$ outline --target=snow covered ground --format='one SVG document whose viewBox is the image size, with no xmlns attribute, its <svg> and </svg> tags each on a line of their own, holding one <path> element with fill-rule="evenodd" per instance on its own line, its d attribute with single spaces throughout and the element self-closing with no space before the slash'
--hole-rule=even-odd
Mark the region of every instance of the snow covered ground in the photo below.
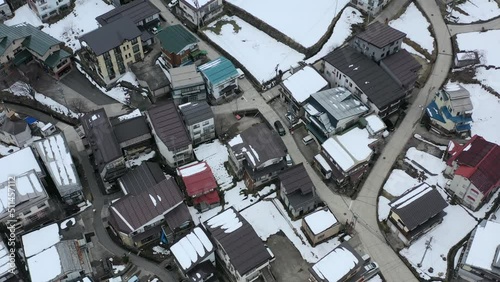
<svg viewBox="0 0 500 282">
<path fill-rule="evenodd" d="M 276 76 L 276 67 L 283 71 L 288 70 L 291 66 L 304 59 L 304 55 L 298 52 L 284 44 L 279 42 L 260 30 L 256 28 L 236 16 L 229 17 L 225 15 L 221 20 L 234 21 L 240 28 L 238 32 L 233 31 L 233 25 L 229 24 L 223 25 L 219 35 L 209 30 L 203 31 L 212 41 L 234 57 L 237 60 L 260 82 L 264 82 L 269 80 Z M 265 6 L 268 8 L 260 10 L 270 10 L 269 4 Z M 260 1 L 247 1 L 247 3 L 255 3 Z M 305 16 L 301 14 L 301 19 Z M 215 23 L 209 25 L 213 27 Z M 306 5 L 309 6 L 317 6 L 315 5 Z M 299 22 L 297 19 L 293 21 Z"/>
<path fill-rule="evenodd" d="M 74 10 L 64 18 L 52 25 L 47 24 L 43 24 L 33 11 L 26 4 L 15 11 L 15 16 L 11 19 L 5 21 L 5 25 L 12 25 L 24 22 L 28 22 L 34 26 L 43 26 L 42 30 L 57 39 L 63 42 L 75 51 L 81 48 L 78 37 L 95 29 L 99 26 L 95 18 L 97 16 L 103 14 L 113 9 L 114 7 L 100 0 L 76 0 Z"/>
<path fill-rule="evenodd" d="M 411 188 L 416 186 L 420 183 L 418 179 L 413 178 L 404 171 L 399 169 L 394 169 L 389 176 L 389 177 L 383 187 L 384 191 L 395 197 L 402 195 L 406 191 Z"/>
<path fill-rule="evenodd" d="M 194 152 L 197 159 L 201 161 L 206 161 L 210 167 L 219 186 L 221 190 L 225 190 L 229 189 L 234 186 L 233 177 L 229 174 L 224 165 L 224 163 L 228 161 L 228 152 L 226 146 L 222 144 L 219 140 L 215 140 L 210 143 L 206 143 L 202 144 L 194 149 Z"/>
<path fill-rule="evenodd" d="M 500 54 L 498 51 L 500 48 L 500 30 L 490 30 L 492 31 L 480 32 L 473 32 L 467 33 L 457 34 L 456 38 L 457 42 L 457 46 L 460 51 L 472 51 L 477 50 L 480 58 L 481 64 L 488 65 L 492 65 L 500 67 Z"/>
<path fill-rule="evenodd" d="M 408 38 L 419 45 L 430 53 L 432 53 L 434 49 L 434 39 L 428 28 L 429 28 L 430 24 L 420 10 L 416 6 L 414 3 L 410 3 L 405 12 L 396 20 L 392 20 L 389 24 L 390 26 L 407 34 L 407 38 Z"/>
<path fill-rule="evenodd" d="M 500 10 L 499 6 L 496 1 L 486 0 L 469 0 L 465 1 L 461 1 L 462 3 L 455 6 L 459 9 L 452 9 L 449 6 L 447 12 L 450 13 L 447 18 L 449 21 L 459 23 L 468 23 L 480 21 L 484 21 L 500 16 Z M 468 14 L 463 13 L 458 10 L 460 9 Z"/>
<path fill-rule="evenodd" d="M 9 145 L 2 143 L 0 143 L 0 155 L 2 156 L 6 156 L 19 150 L 19 148 L 15 146 Z"/>
<path fill-rule="evenodd" d="M 476 69 L 476 73 L 475 77 L 482 85 L 490 87 L 495 91 L 500 94 L 500 69 L 498 69 L 492 68 L 488 69 L 484 67 L 477 67 Z"/>
<path fill-rule="evenodd" d="M 316 0 L 313 5 L 300 0 L 276 0 L 272 1 L 264 0 L 228 0 L 228 2 L 243 9 L 262 21 L 275 28 L 305 47 L 309 47 L 316 43 L 326 32 L 335 17 L 339 14 L 350 0 L 338 0 L 334 1 L 326 0 Z"/>
<path fill-rule="evenodd" d="M 335 49 L 343 44 L 352 33 L 352 25 L 362 23 L 363 21 L 363 17 L 360 11 L 352 7 L 346 7 L 343 11 L 340 18 L 336 23 L 331 36 L 323 46 L 319 52 L 315 55 L 308 59 L 307 62 L 311 64 L 320 59 Z"/>
</svg>

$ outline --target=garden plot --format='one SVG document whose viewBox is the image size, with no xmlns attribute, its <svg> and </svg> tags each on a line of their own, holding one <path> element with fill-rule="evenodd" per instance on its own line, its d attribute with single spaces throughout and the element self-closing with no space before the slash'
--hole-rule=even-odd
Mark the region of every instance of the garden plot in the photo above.
<svg viewBox="0 0 500 282">
<path fill-rule="evenodd" d="M 463 3 L 457 4 L 454 9 L 450 4 L 447 10 L 448 13 L 447 20 L 458 23 L 470 23 L 480 21 L 486 21 L 493 18 L 500 16 L 500 10 L 499 6 L 496 1 L 486 0 L 469 0 L 465 1 L 459 1 Z"/>
<path fill-rule="evenodd" d="M 430 24 L 426 18 L 413 2 L 407 8 L 405 12 L 396 20 L 392 20 L 389 24 L 390 26 L 407 34 L 407 38 L 419 45 L 423 49 L 430 53 L 432 53 L 434 49 L 434 38 L 429 30 Z"/>
<path fill-rule="evenodd" d="M 260 82 L 265 82 L 275 77 L 277 69 L 287 71 L 291 66 L 304 59 L 304 55 L 279 42 L 236 16 L 229 17 L 225 16 L 218 22 L 212 23 L 204 32 L 212 41 L 227 52 L 237 60 Z M 217 24 L 225 23 L 220 27 L 220 31 L 216 34 Z"/>
<path fill-rule="evenodd" d="M 457 46 L 460 51 L 478 51 L 479 56 L 482 65 L 492 65 L 500 68 L 500 52 L 497 51 L 500 49 L 500 30 L 490 30 L 492 31 L 480 32 L 474 32 L 458 34 L 456 35 Z"/>
<path fill-rule="evenodd" d="M 306 48 L 311 46 L 318 42 L 321 37 L 326 33 L 328 28 L 334 19 L 350 1 L 348 0 L 316 0 L 313 4 L 299 0 L 228 0 L 228 2 L 246 11 L 271 26 L 278 30 Z"/>
<path fill-rule="evenodd" d="M 342 13 L 340 18 L 336 23 L 331 36 L 323 46 L 318 53 L 307 60 L 308 63 L 313 63 L 326 55 L 331 52 L 335 49 L 340 46 L 351 36 L 352 32 L 352 25 L 359 24 L 363 23 L 363 16 L 360 11 L 352 7 L 346 7 Z"/>
</svg>

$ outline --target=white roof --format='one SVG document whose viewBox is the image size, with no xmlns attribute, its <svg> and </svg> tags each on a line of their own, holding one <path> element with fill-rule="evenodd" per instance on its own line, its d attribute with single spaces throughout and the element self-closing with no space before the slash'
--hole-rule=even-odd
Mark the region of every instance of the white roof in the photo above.
<svg viewBox="0 0 500 282">
<path fill-rule="evenodd" d="M 188 164 L 179 168 L 178 170 L 178 174 L 182 177 L 186 177 L 205 171 L 207 168 L 207 166 L 205 162 L 194 162 L 189 164 Z"/>
<path fill-rule="evenodd" d="M 486 221 L 479 224 L 476 229 L 472 242 L 471 242 L 469 251 L 465 260 L 465 264 L 473 266 L 479 268 L 492 271 L 492 266 L 493 260 L 496 260 L 495 263 L 498 264 L 499 257 L 495 257 L 496 248 L 500 245 L 500 223 L 495 222 L 491 221 Z"/>
<path fill-rule="evenodd" d="M 11 269 L 11 265 L 9 261 L 9 253 L 8 249 L 5 244 L 1 239 L 0 242 L 0 277 Z M 13 266 L 15 267 L 15 263 Z"/>
<path fill-rule="evenodd" d="M 22 242 L 25 256 L 30 257 L 40 252 L 53 246 L 60 241 L 59 228 L 57 223 L 55 223 L 29 233 L 22 236 Z"/>
<path fill-rule="evenodd" d="M 475 59 L 476 57 L 475 53 L 473 52 L 460 52 L 456 54 L 457 59 L 460 60 L 464 60 Z"/>
<path fill-rule="evenodd" d="M 341 246 L 339 246 L 332 251 L 315 264 L 312 268 L 320 278 L 324 279 L 327 281 L 334 282 L 338 281 L 347 274 L 355 267 L 358 262 L 357 257 L 349 250 Z"/>
<path fill-rule="evenodd" d="M 328 86 L 328 82 L 311 66 L 305 66 L 304 68 L 298 71 L 285 80 L 284 79 L 283 84 L 288 90 L 297 102 L 301 103 L 305 101 L 311 94 L 315 93 Z"/>
<path fill-rule="evenodd" d="M 230 233 L 236 230 L 242 226 L 242 223 L 237 216 L 233 209 L 227 209 L 227 210 L 215 216 L 209 220 L 207 221 L 207 225 L 212 228 L 220 228 L 226 230 L 223 232 L 227 233 Z"/>
<path fill-rule="evenodd" d="M 212 1 L 212 0 L 183 0 L 187 3 L 194 7 L 196 7 L 200 8 L 207 4 L 208 3 Z M 198 3 L 198 5 L 195 4 Z"/>
<path fill-rule="evenodd" d="M 354 166 L 354 161 L 353 159 L 345 149 L 332 137 L 326 140 L 322 145 L 323 149 L 327 152 L 330 157 L 334 159 L 334 160 L 344 171 L 348 171 L 350 168 Z"/>
<path fill-rule="evenodd" d="M 314 157 L 315 159 L 323 168 L 324 169 L 327 171 L 331 171 L 331 168 L 329 164 L 328 163 L 321 154 L 318 154 Z"/>
<path fill-rule="evenodd" d="M 53 123 L 48 123 L 44 125 L 41 129 L 42 131 L 46 131 L 47 130 L 54 125 L 51 124 Z"/>
<path fill-rule="evenodd" d="M 35 170 L 39 174 L 42 172 L 40 167 L 31 148 L 28 147 L 13 153 L 7 156 L 0 158 L 0 167 L 3 169 L 0 169 L 0 183 L 7 181 L 9 177 L 12 177 L 23 174 L 31 170 Z"/>
<path fill-rule="evenodd" d="M 15 205 L 25 204 L 32 200 L 36 200 L 40 198 L 45 198 L 47 195 L 36 173 L 32 169 L 32 171 L 26 173 L 15 178 L 15 187 L 14 191 L 15 195 Z M 0 184 L 0 213 L 3 217 L 9 216 L 7 211 L 11 203 L 9 201 L 9 181 Z"/>
<path fill-rule="evenodd" d="M 213 250 L 213 246 L 211 242 L 205 233 L 200 227 L 196 227 L 192 232 L 188 234 L 176 243 L 172 245 L 170 249 L 172 253 L 184 271 L 187 271 L 198 262 L 210 254 Z"/>
<path fill-rule="evenodd" d="M 373 114 L 366 117 L 364 117 L 373 133 L 376 133 L 385 129 L 386 129 L 386 125 L 385 124 L 380 117 L 375 114 Z"/>
<path fill-rule="evenodd" d="M 319 234 L 324 231 L 333 226 L 338 222 L 333 213 L 327 209 L 323 209 L 315 212 L 305 217 L 304 218 L 305 223 L 306 222 L 310 229 L 315 235 Z"/>
</svg>

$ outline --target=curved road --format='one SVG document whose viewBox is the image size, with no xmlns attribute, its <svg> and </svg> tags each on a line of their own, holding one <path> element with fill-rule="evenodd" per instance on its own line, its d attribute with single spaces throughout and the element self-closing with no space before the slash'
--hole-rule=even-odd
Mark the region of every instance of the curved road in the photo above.
<svg viewBox="0 0 500 282">
<path fill-rule="evenodd" d="M 500 17 L 483 23 L 467 24 L 448 24 L 448 26 L 451 36 L 455 35 L 459 33 L 476 32 L 482 31 L 483 26 L 485 30 L 499 29 L 500 25 Z"/>
</svg>

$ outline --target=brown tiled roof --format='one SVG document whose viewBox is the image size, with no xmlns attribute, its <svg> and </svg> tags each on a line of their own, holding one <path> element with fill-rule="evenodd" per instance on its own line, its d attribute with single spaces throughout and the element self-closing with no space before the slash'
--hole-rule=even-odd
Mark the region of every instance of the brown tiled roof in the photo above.
<svg viewBox="0 0 500 282">
<path fill-rule="evenodd" d="M 151 121 L 153 127 L 156 133 L 170 151 L 174 151 L 174 150 L 191 144 L 191 140 L 185 126 L 174 102 L 170 101 L 163 104 L 158 105 L 148 110 L 148 115 Z"/>
<path fill-rule="evenodd" d="M 406 36 L 406 34 L 385 24 L 375 21 L 367 27 L 365 31 L 358 34 L 355 36 L 373 45 L 380 48 L 384 47 L 393 42 Z"/>
</svg>

